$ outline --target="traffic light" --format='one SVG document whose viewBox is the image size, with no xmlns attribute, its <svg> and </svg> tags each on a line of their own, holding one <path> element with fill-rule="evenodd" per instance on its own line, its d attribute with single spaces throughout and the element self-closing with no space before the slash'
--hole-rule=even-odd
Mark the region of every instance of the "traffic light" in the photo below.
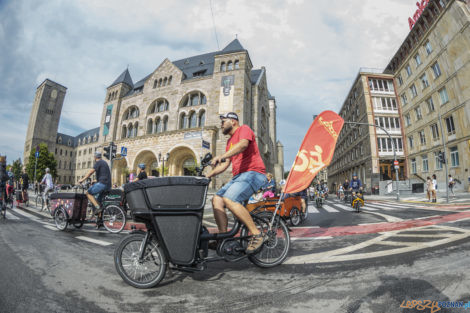
<svg viewBox="0 0 470 313">
<path fill-rule="evenodd" d="M 111 146 L 110 144 L 111 149 L 111 153 L 112 159 L 115 159 L 116 158 L 117 146 L 113 143 L 111 141 Z"/>
<path fill-rule="evenodd" d="M 105 152 L 103 154 L 104 157 L 109 160 L 110 158 L 110 146 L 106 146 L 103 148 Z"/>
<path fill-rule="evenodd" d="M 444 164 L 446 163 L 445 156 L 443 152 L 439 151 L 438 154 L 438 158 L 440 163 Z"/>
</svg>

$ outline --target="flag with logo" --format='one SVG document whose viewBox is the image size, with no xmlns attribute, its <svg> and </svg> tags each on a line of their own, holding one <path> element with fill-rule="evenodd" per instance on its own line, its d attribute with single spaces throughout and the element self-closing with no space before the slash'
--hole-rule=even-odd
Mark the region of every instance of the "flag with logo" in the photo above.
<svg viewBox="0 0 470 313">
<path fill-rule="evenodd" d="M 333 157 L 336 143 L 340 132 L 344 124 L 344 120 L 339 115 L 332 111 L 325 111 L 318 115 L 311 125 L 305 137 L 297 154 L 292 168 L 287 179 L 284 193 L 293 193 L 301 191 L 307 188 L 320 170 L 329 165 Z"/>
</svg>

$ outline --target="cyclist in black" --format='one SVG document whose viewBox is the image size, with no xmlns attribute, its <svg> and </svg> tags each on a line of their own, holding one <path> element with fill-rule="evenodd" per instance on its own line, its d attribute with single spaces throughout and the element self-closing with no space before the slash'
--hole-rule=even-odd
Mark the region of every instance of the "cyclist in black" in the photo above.
<svg viewBox="0 0 470 313">
<path fill-rule="evenodd" d="M 23 201 L 26 201 L 27 197 L 27 192 L 29 185 L 29 177 L 26 171 L 26 168 L 23 169 L 23 173 L 21 176 L 22 184 L 21 188 L 22 192 L 22 195 Z"/>
<path fill-rule="evenodd" d="M 139 169 L 139 173 L 137 177 L 132 181 L 136 182 L 135 181 L 143 180 L 148 178 L 146 173 L 145 170 L 146 165 L 143 163 L 142 163 L 138 165 Z"/>
</svg>

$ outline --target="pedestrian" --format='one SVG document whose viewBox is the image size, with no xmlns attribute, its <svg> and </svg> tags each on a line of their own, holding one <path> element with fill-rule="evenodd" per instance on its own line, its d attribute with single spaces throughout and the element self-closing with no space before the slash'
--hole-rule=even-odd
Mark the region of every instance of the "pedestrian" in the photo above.
<svg viewBox="0 0 470 313">
<path fill-rule="evenodd" d="M 428 176 L 427 178 L 426 185 L 427 189 L 426 187 L 428 202 L 431 202 L 431 194 L 433 189 L 433 185 L 432 182 L 431 177 Z"/>
<path fill-rule="evenodd" d="M 448 186 L 450 190 L 451 191 L 453 196 L 455 196 L 454 191 L 453 193 L 453 189 L 455 182 L 453 179 L 452 175 L 450 173 L 448 176 Z"/>
<path fill-rule="evenodd" d="M 432 192 L 432 202 L 437 203 L 437 191 L 438 187 L 437 182 L 437 178 L 435 174 L 433 174 L 432 177 L 432 183 L 433 189 L 431 190 Z"/>
<path fill-rule="evenodd" d="M 267 181 L 266 185 L 263 188 L 265 192 L 269 192 L 268 191 L 274 194 L 276 191 L 276 182 L 272 173 L 267 173 L 266 175 Z"/>
</svg>

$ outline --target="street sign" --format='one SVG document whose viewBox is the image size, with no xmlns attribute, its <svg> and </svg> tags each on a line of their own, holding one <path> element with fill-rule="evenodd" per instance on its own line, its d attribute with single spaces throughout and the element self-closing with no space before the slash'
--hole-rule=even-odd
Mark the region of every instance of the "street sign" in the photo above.
<svg viewBox="0 0 470 313">
<path fill-rule="evenodd" d="M 396 165 L 393 167 L 397 170 L 399 170 L 399 165 Z"/>
<path fill-rule="evenodd" d="M 35 154 L 35 158 L 38 158 L 40 154 L 39 151 L 36 151 Z"/>
<path fill-rule="evenodd" d="M 395 166 L 398 166 L 399 164 L 398 160 L 395 160 L 394 163 Z"/>
<path fill-rule="evenodd" d="M 125 156 L 123 157 L 127 156 L 127 148 L 125 147 L 121 147 L 121 156 Z"/>
<path fill-rule="evenodd" d="M 208 141 L 202 140 L 202 148 L 210 149 L 210 143 Z"/>
</svg>

